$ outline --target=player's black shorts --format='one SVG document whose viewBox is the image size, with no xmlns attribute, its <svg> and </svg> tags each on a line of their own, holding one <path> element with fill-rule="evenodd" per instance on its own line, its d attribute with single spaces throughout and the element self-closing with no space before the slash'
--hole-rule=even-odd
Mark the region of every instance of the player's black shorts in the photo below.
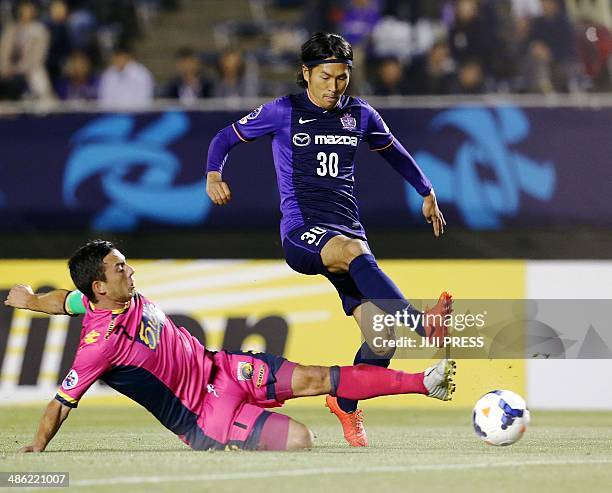
<svg viewBox="0 0 612 493">
<path fill-rule="evenodd" d="M 363 303 L 363 296 L 360 292 L 348 273 L 338 274 L 330 273 L 323 264 L 320 253 L 327 242 L 336 235 L 345 234 L 322 226 L 309 224 L 292 230 L 283 240 L 283 248 L 287 264 L 294 270 L 302 274 L 311 275 L 321 274 L 328 278 L 338 292 L 346 315 L 351 316 L 355 308 Z"/>
</svg>

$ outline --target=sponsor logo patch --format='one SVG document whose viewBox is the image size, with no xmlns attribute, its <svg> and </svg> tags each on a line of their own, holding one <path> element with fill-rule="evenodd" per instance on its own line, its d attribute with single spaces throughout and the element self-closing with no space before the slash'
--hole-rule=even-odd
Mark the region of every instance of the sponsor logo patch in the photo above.
<svg viewBox="0 0 612 493">
<path fill-rule="evenodd" d="M 310 144 L 311 140 L 310 135 L 309 135 L 305 133 L 297 133 L 299 134 L 294 134 L 293 139 L 293 144 L 296 146 L 300 147 L 307 146 Z"/>
<path fill-rule="evenodd" d="M 315 135 L 315 144 L 330 145 L 347 145 L 357 147 L 358 145 L 358 138 L 354 136 L 328 135 Z"/>
<path fill-rule="evenodd" d="M 115 321 L 113 320 L 111 320 L 104 337 L 105 340 L 108 340 L 113 331 L 115 327 Z"/>
<path fill-rule="evenodd" d="M 77 372 L 73 369 L 72 368 L 65 378 L 63 382 L 62 387 L 67 390 L 74 388 L 78 383 L 78 376 Z"/>
<path fill-rule="evenodd" d="M 86 334 L 83 340 L 86 345 L 91 344 L 97 342 L 98 339 L 100 335 L 99 331 L 98 333 L 95 329 L 93 330 L 92 330 Z"/>
<path fill-rule="evenodd" d="M 249 362 L 239 362 L 237 369 L 237 380 L 242 381 L 251 380 L 253 376 L 254 370 L 253 365 Z"/>
<path fill-rule="evenodd" d="M 219 396 L 213 384 L 207 384 L 207 393 L 212 394 L 216 397 L 218 398 Z"/>
<path fill-rule="evenodd" d="M 258 372 L 258 376 L 256 382 L 256 386 L 257 388 L 261 388 L 263 384 L 265 372 L 265 366 L 261 366 Z"/>
</svg>

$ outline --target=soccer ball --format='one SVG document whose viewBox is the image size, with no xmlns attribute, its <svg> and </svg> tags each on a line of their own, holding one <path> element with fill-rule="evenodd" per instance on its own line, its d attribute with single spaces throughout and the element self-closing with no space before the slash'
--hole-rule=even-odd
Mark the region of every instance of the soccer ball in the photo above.
<svg viewBox="0 0 612 493">
<path fill-rule="evenodd" d="M 507 390 L 494 390 L 484 395 L 473 408 L 472 417 L 473 426 L 476 433 L 485 443 L 498 446 L 505 446 L 513 444 L 522 437 L 530 420 L 530 413 L 523 398 L 514 392 Z"/>
</svg>

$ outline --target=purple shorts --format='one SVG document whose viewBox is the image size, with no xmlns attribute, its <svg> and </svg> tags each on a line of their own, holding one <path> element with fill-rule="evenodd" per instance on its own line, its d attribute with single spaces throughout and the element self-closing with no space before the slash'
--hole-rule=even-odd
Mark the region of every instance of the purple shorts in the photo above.
<svg viewBox="0 0 612 493">
<path fill-rule="evenodd" d="M 318 225 L 308 224 L 290 231 L 283 239 L 282 244 L 287 264 L 297 272 L 308 275 L 320 274 L 326 277 L 336 289 L 341 300 L 346 316 L 352 316 L 354 309 L 363 303 L 363 296 L 348 273 L 334 274 L 326 269 L 321 258 L 321 252 L 329 240 L 338 235 L 347 234 Z"/>
<path fill-rule="evenodd" d="M 283 406 L 284 401 L 292 397 L 291 380 L 296 364 L 280 357 L 265 353 L 219 351 L 214 356 L 214 368 L 202 411 L 199 416 L 198 423 L 201 433 L 182 438 L 193 448 L 205 449 L 238 448 L 252 450 L 285 450 L 288 436 L 289 418 L 284 415 L 267 411 L 266 408 Z"/>
</svg>

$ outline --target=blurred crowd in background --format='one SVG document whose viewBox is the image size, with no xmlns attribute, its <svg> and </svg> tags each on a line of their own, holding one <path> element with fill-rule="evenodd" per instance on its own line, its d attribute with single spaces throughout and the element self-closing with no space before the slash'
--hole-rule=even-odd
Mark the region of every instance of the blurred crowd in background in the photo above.
<svg viewBox="0 0 612 493">
<path fill-rule="evenodd" d="M 609 31 L 604 26 L 588 21 L 570 20 L 564 0 L 410 0 L 386 2 L 378 0 L 354 0 L 347 2 L 321 0 L 320 4 L 326 13 L 327 27 L 342 32 L 368 61 L 363 91 L 379 95 L 434 94 L 477 94 L 493 92 L 536 93 L 600 90 L 609 90 L 612 48 Z M 597 56 L 600 66 L 594 71 L 589 64 Z M 317 18 L 312 10 L 311 19 Z"/>
<path fill-rule="evenodd" d="M 612 36 L 604 23 L 569 15 L 565 0 L 251 0 L 251 19 L 204 25 L 201 34 L 214 40 L 213 47 L 202 48 L 198 39 L 186 39 L 184 45 L 159 55 L 174 65 L 175 76 L 158 81 L 145 64 L 134 55 L 134 48 L 162 22 L 166 13 L 188 8 L 206 8 L 206 2 L 182 2 L 178 0 L 0 0 L 0 100 L 38 99 L 79 101 L 95 100 L 104 106 L 144 106 L 156 97 L 177 99 L 186 105 L 204 98 L 274 96 L 298 90 L 294 82 L 299 63 L 299 47 L 315 31 L 322 30 L 340 33 L 354 46 L 355 62 L 351 91 L 366 95 L 431 95 L 454 94 L 603 92 L 612 90 Z M 276 20 L 273 13 L 285 10 L 298 13 L 294 21 Z"/>
</svg>

